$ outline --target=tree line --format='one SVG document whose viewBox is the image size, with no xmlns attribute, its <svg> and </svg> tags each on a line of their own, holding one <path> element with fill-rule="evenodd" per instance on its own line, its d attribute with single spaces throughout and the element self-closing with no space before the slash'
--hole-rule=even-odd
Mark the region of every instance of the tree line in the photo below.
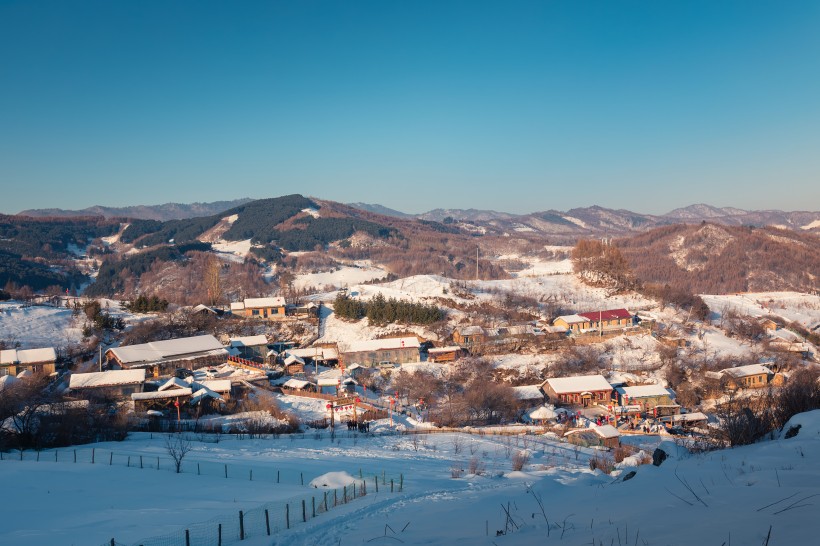
<svg viewBox="0 0 820 546">
<path fill-rule="evenodd" d="M 405 324 L 431 324 L 443 320 L 445 316 L 444 312 L 438 306 L 391 298 L 386 298 L 380 293 L 368 301 L 357 300 L 350 297 L 346 294 L 340 293 L 334 301 L 334 311 L 339 317 L 353 320 L 357 320 L 367 317 L 370 325 L 383 325 L 395 322 Z"/>
</svg>

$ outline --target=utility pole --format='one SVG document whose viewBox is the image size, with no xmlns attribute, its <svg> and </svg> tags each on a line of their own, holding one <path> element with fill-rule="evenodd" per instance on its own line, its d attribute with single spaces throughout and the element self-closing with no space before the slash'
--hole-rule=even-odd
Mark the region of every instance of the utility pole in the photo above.
<svg viewBox="0 0 820 546">
<path fill-rule="evenodd" d="M 475 280 L 478 281 L 479 279 L 479 248 L 480 248 L 477 244 L 476 255 L 476 273 Z"/>
</svg>

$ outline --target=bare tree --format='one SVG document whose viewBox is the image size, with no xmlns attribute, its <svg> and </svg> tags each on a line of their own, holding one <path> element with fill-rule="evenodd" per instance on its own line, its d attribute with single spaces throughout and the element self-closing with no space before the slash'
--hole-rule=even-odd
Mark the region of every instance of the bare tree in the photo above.
<svg viewBox="0 0 820 546">
<path fill-rule="evenodd" d="M 219 258 L 210 255 L 206 263 L 204 274 L 204 282 L 207 292 L 207 300 L 210 305 L 215 305 L 221 301 L 223 296 L 223 291 L 220 276 L 220 272 L 222 268 Z"/>
<path fill-rule="evenodd" d="M 190 441 L 179 433 L 174 434 L 169 434 L 165 444 L 169 455 L 174 461 L 176 473 L 180 473 L 182 462 L 187 453 L 191 451 L 193 447 Z"/>
</svg>

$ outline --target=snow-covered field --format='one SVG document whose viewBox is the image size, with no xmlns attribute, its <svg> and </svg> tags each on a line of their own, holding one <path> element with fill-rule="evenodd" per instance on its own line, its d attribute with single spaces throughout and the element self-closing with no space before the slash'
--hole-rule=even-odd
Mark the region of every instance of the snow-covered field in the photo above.
<svg viewBox="0 0 820 546">
<path fill-rule="evenodd" d="M 57 347 L 62 347 L 79 342 L 82 338 L 82 324 L 74 319 L 71 309 L 42 306 L 25 307 L 22 303 L 13 301 L 0 303 L 0 339 L 12 344 L 19 342 L 22 348 Z"/>
<path fill-rule="evenodd" d="M 751 293 L 724 295 L 701 295 L 711 311 L 719 316 L 731 311 L 743 315 L 754 317 L 759 317 L 769 315 L 777 316 L 791 322 L 797 322 L 810 329 L 820 325 L 820 296 L 794 292 L 767 292 L 763 293 Z"/>
<path fill-rule="evenodd" d="M 376 279 L 384 278 L 389 274 L 384 269 L 368 265 L 361 266 L 343 266 L 332 271 L 303 274 L 297 275 L 293 285 L 300 290 L 307 287 L 315 287 L 321 289 L 327 287 L 331 287 L 335 289 L 347 287 Z"/>
<path fill-rule="evenodd" d="M 639 544 L 650 545 L 729 544 L 764 544 L 770 531 L 770 544 L 812 544 L 820 530 L 820 521 L 815 516 L 820 495 L 820 474 L 815 467 L 820 451 L 820 411 L 795 417 L 791 424 L 803 425 L 797 436 L 729 450 L 691 456 L 673 444 L 663 444 L 672 457 L 660 466 L 627 467 L 610 476 L 588 468 L 589 450 L 578 450 L 543 436 L 496 437 L 443 434 L 419 436 L 354 436 L 344 431 L 333 442 L 327 433 L 244 440 L 223 436 L 219 443 L 191 434 L 193 449 L 183 461 L 183 474 L 173 473 L 161 434 L 136 433 L 124 442 L 95 444 L 96 464 L 90 464 L 90 446 L 79 447 L 77 464 L 70 448 L 55 452 L 25 453 L 24 460 L 6 455 L 0 465 L 0 484 L 14 495 L 6 499 L 0 543 L 11 545 L 107 544 L 114 537 L 118 544 L 142 544 L 141 539 L 182 530 L 200 521 L 236 520 L 239 510 L 247 511 L 265 503 L 319 494 L 309 483 L 319 476 L 322 483 L 364 475 L 404 476 L 403 492 L 368 489 L 368 495 L 269 537 L 256 535 L 241 543 L 250 546 L 277 544 L 510 544 Z M 512 470 L 511 456 L 525 450 L 531 458 L 521 471 Z M 480 475 L 469 473 L 472 458 Z M 157 455 L 163 460 L 159 471 L 154 467 Z M 147 468 L 136 468 L 141 454 Z M 629 470 L 637 473 L 624 482 Z"/>
</svg>

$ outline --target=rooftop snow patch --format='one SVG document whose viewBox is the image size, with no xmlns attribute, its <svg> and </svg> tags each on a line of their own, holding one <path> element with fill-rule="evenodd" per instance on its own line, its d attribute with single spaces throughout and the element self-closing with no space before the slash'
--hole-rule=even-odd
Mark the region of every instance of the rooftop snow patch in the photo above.
<svg viewBox="0 0 820 546">
<path fill-rule="evenodd" d="M 551 378 L 546 380 L 545 383 L 549 384 L 553 391 L 558 394 L 565 393 L 576 393 L 611 390 L 612 386 L 602 375 L 591 375 L 589 376 L 579 376 L 563 378 Z"/>
<path fill-rule="evenodd" d="M 144 382 L 146 373 L 145 369 L 137 369 L 133 370 L 116 370 L 100 372 L 70 374 L 69 389 L 96 388 L 134 384 L 139 384 Z"/>
<path fill-rule="evenodd" d="M 53 347 L 29 349 L 10 349 L 0 351 L 0 364 L 4 365 L 21 364 L 28 364 L 48 362 L 54 362 L 56 359 L 56 353 Z"/>
<path fill-rule="evenodd" d="M 230 345 L 233 347 L 252 346 L 267 345 L 267 337 L 264 335 L 256 335 L 254 336 L 249 336 L 230 338 Z"/>
<path fill-rule="evenodd" d="M 671 395 L 671 392 L 666 388 L 661 385 L 656 384 L 652 385 L 644 385 L 624 387 L 617 387 L 615 390 L 621 394 L 627 396 L 631 399 L 636 398 L 662 396 Z"/>
<path fill-rule="evenodd" d="M 171 360 L 199 353 L 228 354 L 220 343 L 213 335 L 203 335 L 190 337 L 112 348 L 108 350 L 122 363 L 126 365 L 157 361 L 165 359 Z"/>
<path fill-rule="evenodd" d="M 393 349 L 406 348 L 414 348 L 418 349 L 420 346 L 418 339 L 415 337 L 404 337 L 400 338 L 390 338 L 366 341 L 350 342 L 343 348 L 343 352 L 361 352 Z"/>
</svg>

